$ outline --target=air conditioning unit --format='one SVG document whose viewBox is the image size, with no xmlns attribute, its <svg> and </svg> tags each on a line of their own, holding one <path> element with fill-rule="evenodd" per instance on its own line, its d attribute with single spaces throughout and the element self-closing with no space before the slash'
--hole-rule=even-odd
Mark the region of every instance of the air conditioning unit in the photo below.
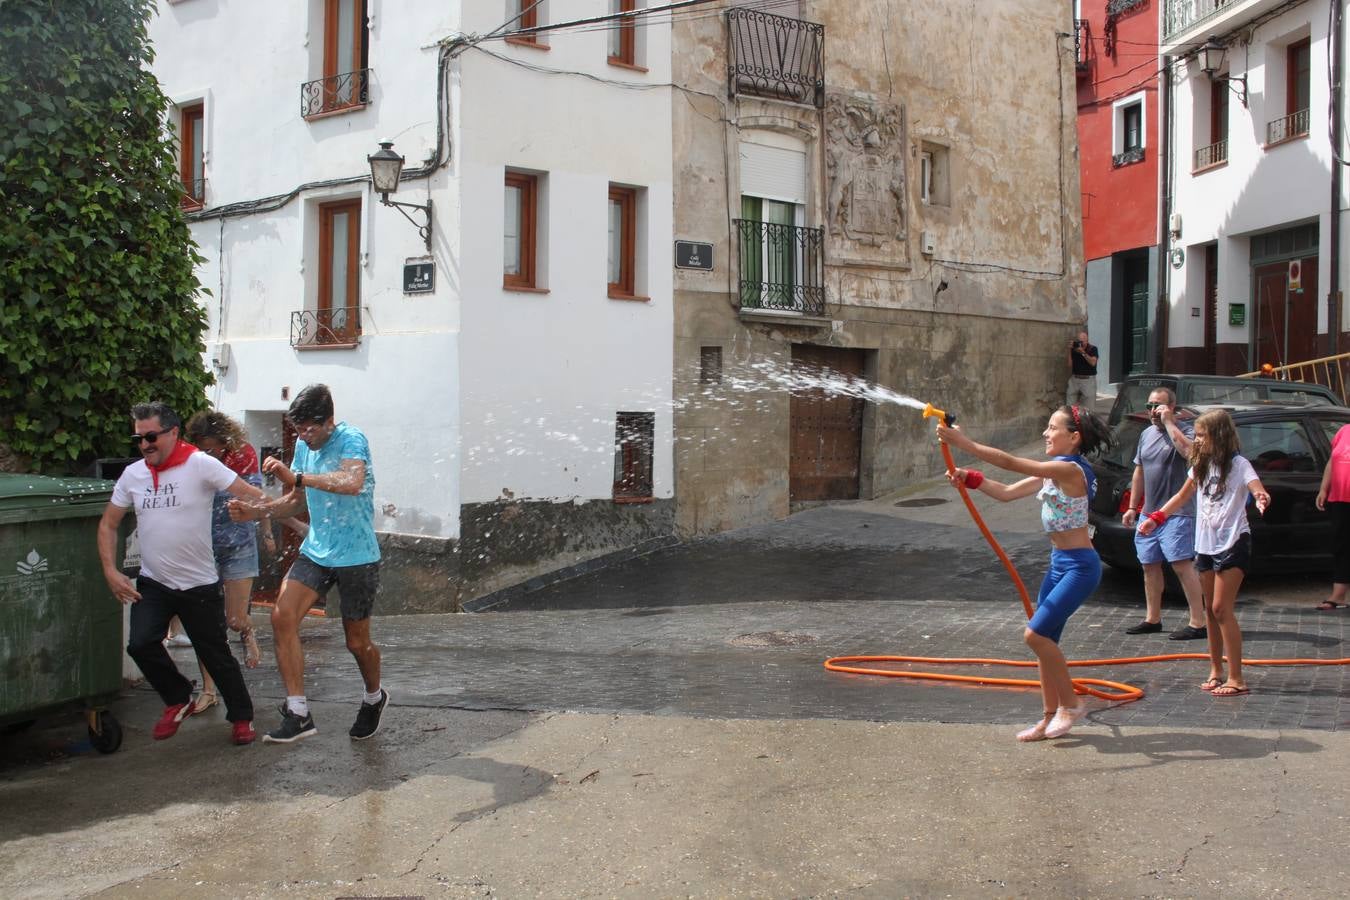
<svg viewBox="0 0 1350 900">
<path fill-rule="evenodd" d="M 935 254 L 936 250 L 936 244 L 935 239 L 932 233 L 928 231 L 924 231 L 920 233 L 920 252 L 924 255 L 931 256 Z"/>
<path fill-rule="evenodd" d="M 228 370 L 231 360 L 231 348 L 229 344 L 224 342 L 220 342 L 215 345 L 212 355 L 211 363 L 213 368 L 218 372 L 223 373 Z"/>
<path fill-rule="evenodd" d="M 1180 213 L 1172 213 L 1169 217 L 1169 231 L 1174 236 L 1180 236 L 1182 229 L 1182 217 Z"/>
</svg>

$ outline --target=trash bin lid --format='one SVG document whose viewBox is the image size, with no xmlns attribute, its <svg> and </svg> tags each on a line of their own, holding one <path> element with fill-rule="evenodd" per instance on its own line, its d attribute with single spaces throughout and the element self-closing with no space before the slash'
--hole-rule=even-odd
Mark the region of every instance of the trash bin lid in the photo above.
<svg viewBox="0 0 1350 900">
<path fill-rule="evenodd" d="M 109 500 L 115 482 L 100 479 L 0 473 L 0 511 L 11 511 L 41 509 L 49 509 L 55 505 L 68 507 L 93 505 L 101 506 Z"/>
</svg>

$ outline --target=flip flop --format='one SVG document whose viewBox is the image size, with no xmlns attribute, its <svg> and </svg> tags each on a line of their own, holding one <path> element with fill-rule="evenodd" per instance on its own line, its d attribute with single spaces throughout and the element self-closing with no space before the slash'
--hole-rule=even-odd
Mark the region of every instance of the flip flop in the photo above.
<svg viewBox="0 0 1350 900">
<path fill-rule="evenodd" d="M 1321 611 L 1331 611 L 1342 608 L 1346 608 L 1347 604 L 1339 603 L 1328 599 L 1323 601 L 1315 607 L 1316 610 Z"/>
<path fill-rule="evenodd" d="M 1211 692 L 1223 685 L 1223 679 L 1212 677 L 1202 682 L 1199 687 L 1202 691 Z"/>
<path fill-rule="evenodd" d="M 1226 684 L 1223 684 L 1210 691 L 1211 696 L 1220 697 L 1232 697 L 1244 695 L 1250 693 L 1250 689 L 1245 686 L 1240 687 Z"/>
</svg>

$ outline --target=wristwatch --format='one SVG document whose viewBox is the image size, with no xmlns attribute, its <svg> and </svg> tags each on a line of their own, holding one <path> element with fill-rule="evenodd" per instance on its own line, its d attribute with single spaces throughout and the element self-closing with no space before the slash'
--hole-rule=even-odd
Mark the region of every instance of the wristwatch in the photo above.
<svg viewBox="0 0 1350 900">
<path fill-rule="evenodd" d="M 295 481 L 295 487 L 299 488 L 303 487 L 304 475 L 303 471 L 296 474 Z"/>
</svg>

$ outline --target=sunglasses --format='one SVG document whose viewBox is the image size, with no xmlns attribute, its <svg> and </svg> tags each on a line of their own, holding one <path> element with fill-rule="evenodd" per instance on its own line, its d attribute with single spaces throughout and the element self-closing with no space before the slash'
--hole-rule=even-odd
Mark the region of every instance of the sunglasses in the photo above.
<svg viewBox="0 0 1350 900">
<path fill-rule="evenodd" d="M 173 426 L 156 431 L 143 434 L 136 433 L 131 436 L 132 443 L 138 445 L 142 443 L 155 444 L 159 436 L 166 434 L 173 429 Z"/>
<path fill-rule="evenodd" d="M 1146 409 L 1151 411 L 1167 406 L 1167 404 L 1162 402 L 1150 402 L 1152 401 L 1146 403 Z"/>
</svg>

